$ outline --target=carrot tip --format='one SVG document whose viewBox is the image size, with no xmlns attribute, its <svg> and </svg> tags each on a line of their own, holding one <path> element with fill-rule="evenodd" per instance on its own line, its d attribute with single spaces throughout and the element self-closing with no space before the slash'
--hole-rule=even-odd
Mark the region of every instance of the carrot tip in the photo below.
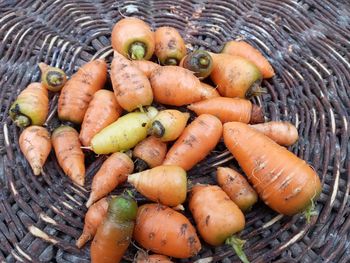
<svg viewBox="0 0 350 263">
<path fill-rule="evenodd" d="M 34 167 L 33 170 L 34 175 L 38 176 L 39 175 L 41 174 L 42 170 L 42 168 L 38 166 L 36 167 Z"/>
<path fill-rule="evenodd" d="M 87 234 L 83 232 L 82 234 L 76 242 L 76 246 L 79 248 L 83 247 L 86 243 L 88 241 L 91 239 L 91 235 L 89 234 Z"/>
<path fill-rule="evenodd" d="M 82 146 L 79 148 L 87 150 L 92 150 L 92 147 L 90 146 Z"/>
<path fill-rule="evenodd" d="M 37 65 L 39 66 L 41 72 L 43 73 L 48 70 L 49 66 L 50 65 L 45 64 L 47 63 L 41 62 Z"/>
<path fill-rule="evenodd" d="M 94 202 L 95 201 L 92 195 L 90 193 L 90 196 L 87 202 L 86 203 L 86 207 L 89 208 Z"/>
</svg>

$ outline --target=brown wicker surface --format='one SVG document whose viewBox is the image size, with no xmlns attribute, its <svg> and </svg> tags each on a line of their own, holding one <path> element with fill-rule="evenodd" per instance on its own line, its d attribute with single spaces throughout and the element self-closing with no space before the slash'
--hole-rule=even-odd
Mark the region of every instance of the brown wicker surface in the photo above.
<svg viewBox="0 0 350 263">
<path fill-rule="evenodd" d="M 350 99 L 350 6 L 349 0 L 294 0 L 172 1 L 149 0 L 145 1 L 103 1 L 6 0 L 0 2 L 0 116 L 1 120 L 0 139 L 0 172 L 0 262 L 89 262 L 89 245 L 80 251 L 73 245 L 82 230 L 88 191 L 72 185 L 59 168 L 52 153 L 49 158 L 43 176 L 35 177 L 18 148 L 18 138 L 20 131 L 8 118 L 8 109 L 17 94 L 31 82 L 40 79 L 37 63 L 41 61 L 63 68 L 70 75 L 80 66 L 94 57 L 110 56 L 110 36 L 112 25 L 124 15 L 141 17 L 155 28 L 164 25 L 171 25 L 179 29 L 192 48 L 203 47 L 217 52 L 221 44 L 228 39 L 245 39 L 260 49 L 271 61 L 277 73 L 276 77 L 263 83 L 270 92 L 254 101 L 264 106 L 270 120 L 288 120 L 297 125 L 301 139 L 290 149 L 312 165 L 322 179 L 323 192 L 317 204 L 318 215 L 313 216 L 309 225 L 302 215 L 288 217 L 279 215 L 260 203 L 247 216 L 247 226 L 240 236 L 247 240 L 245 250 L 251 262 L 350 262 L 350 211 L 349 190 L 350 186 L 349 129 Z M 214 182 L 212 173 L 219 164 L 236 164 L 220 144 L 211 156 L 190 172 L 190 179 L 195 182 Z M 210 258 L 214 261 L 232 262 L 238 259 L 228 246 L 214 248 L 204 245 L 201 253 L 195 258 L 178 262 L 193 262 L 200 258 Z M 103 155 L 88 167 L 88 177 L 92 176 L 103 160 Z M 131 248 L 125 257 L 125 261 L 132 261 L 136 248 Z M 54 125 L 57 121 L 54 115 L 49 124 Z M 52 109 L 56 105 L 52 99 Z M 145 200 L 138 196 L 141 203 Z"/>
</svg>

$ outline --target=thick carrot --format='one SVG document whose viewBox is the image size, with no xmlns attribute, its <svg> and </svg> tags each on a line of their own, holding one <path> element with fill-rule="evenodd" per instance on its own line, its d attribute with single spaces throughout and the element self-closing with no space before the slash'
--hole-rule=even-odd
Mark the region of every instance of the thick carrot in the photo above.
<svg viewBox="0 0 350 263">
<path fill-rule="evenodd" d="M 186 172 L 181 167 L 168 165 L 170 166 L 160 166 L 141 172 L 129 175 L 127 180 L 143 195 L 149 199 L 155 202 L 159 202 L 162 204 L 170 206 L 176 206 L 183 203 L 185 201 L 187 192 L 187 177 Z"/>
<path fill-rule="evenodd" d="M 213 67 L 213 62 L 212 58 L 209 53 L 203 50 L 197 50 L 185 56 L 180 63 L 180 66 L 185 68 L 195 73 L 194 74 L 194 75 L 202 79 L 206 78 L 207 77 L 211 74 Z"/>
<path fill-rule="evenodd" d="M 274 77 L 275 73 L 271 65 L 266 58 L 262 55 L 260 51 L 259 51 L 248 43 L 243 41 L 230 41 L 225 44 L 223 50 L 220 52 L 232 55 L 244 57 L 253 63 L 258 67 L 262 74 L 264 78 L 269 78 Z"/>
<path fill-rule="evenodd" d="M 118 119 L 122 112 L 122 109 L 117 102 L 114 93 L 110 91 L 106 90 L 99 90 L 94 94 L 92 99 L 85 114 L 81 128 L 79 137 L 81 142 L 85 146 L 89 146 L 93 137 L 104 128 Z"/>
<path fill-rule="evenodd" d="M 152 168 L 161 165 L 163 162 L 167 151 L 167 147 L 166 143 L 161 141 L 160 139 L 153 136 L 150 136 L 142 141 L 136 145 L 133 151 L 133 156 L 138 159 L 137 160 L 138 162 L 145 163 L 144 167 L 148 167 Z"/>
<path fill-rule="evenodd" d="M 9 111 L 9 115 L 16 125 L 23 128 L 32 125 L 43 125 L 45 121 L 48 114 L 49 107 L 48 92 L 46 88 L 40 83 L 31 83 L 19 94 L 15 102 L 11 106 Z"/>
<path fill-rule="evenodd" d="M 208 155 L 210 151 L 214 149 L 218 142 L 222 134 L 222 125 L 219 119 L 211 115 L 203 114 L 196 118 L 192 123 L 187 126 L 181 135 L 175 143 L 169 150 L 163 163 L 165 165 L 176 165 L 181 167 L 187 171 Z"/>
<path fill-rule="evenodd" d="M 233 56 L 226 54 L 215 54 L 211 53 L 214 62 L 212 71 L 210 76 L 213 81 L 217 86 L 218 91 L 222 96 L 234 98 L 235 97 L 244 98 L 248 98 L 259 95 L 265 91 L 260 87 L 262 76 L 260 71 L 253 63 L 246 59 L 238 56 Z"/>
<path fill-rule="evenodd" d="M 61 126 L 58 128 L 56 128 L 52 134 L 52 144 L 55 151 L 56 157 L 59 164 L 67 176 L 68 175 L 72 181 L 79 185 L 83 186 L 85 179 L 85 173 L 84 154 L 81 149 L 81 145 L 79 140 L 79 136 L 78 132 L 74 129 L 68 126 Z"/>
<path fill-rule="evenodd" d="M 111 40 L 113 49 L 115 50 L 127 58 L 134 60 L 149 60 L 152 56 L 154 51 L 155 45 L 154 33 L 151 30 L 150 26 L 143 21 L 136 18 L 130 17 L 122 19 L 115 24 L 112 31 Z"/>
<path fill-rule="evenodd" d="M 212 97 L 218 96 L 217 92 L 209 86 L 201 85 L 201 82 L 194 76 L 192 72 L 188 70 L 181 67 L 173 66 L 164 66 L 155 70 L 152 74 L 150 78 L 151 85 L 153 90 L 155 102 L 156 101 L 160 103 L 169 105 L 180 106 L 188 104 Z"/>
<path fill-rule="evenodd" d="M 106 216 L 108 207 L 108 198 L 102 198 L 91 206 L 88 210 L 85 216 L 84 223 L 84 228 L 82 233 L 78 240 L 76 241 L 76 245 L 79 249 L 83 246 L 90 240 L 94 237 L 98 227 Z"/>
<path fill-rule="evenodd" d="M 163 255 L 155 254 L 149 255 L 147 252 L 139 250 L 137 254 L 135 263 L 170 263 L 174 262 L 170 260 L 169 257 Z"/>
<path fill-rule="evenodd" d="M 117 196 L 111 199 L 108 206 L 107 216 L 100 225 L 92 242 L 90 252 L 91 250 L 91 263 L 115 263 L 120 262 L 131 241 L 133 231 L 138 208 L 136 202 L 129 197 Z"/>
<path fill-rule="evenodd" d="M 219 118 L 223 123 L 232 121 L 236 121 L 246 123 L 256 123 L 263 122 L 264 120 L 263 112 L 262 108 L 253 104 L 249 101 L 244 99 L 234 98 L 218 97 L 198 102 L 188 105 L 187 108 L 193 111 L 198 115 L 205 114 L 210 114 L 215 116 Z"/>
<path fill-rule="evenodd" d="M 39 175 L 41 172 L 44 164 L 52 148 L 51 143 L 50 135 L 47 129 L 39 126 L 30 126 L 24 130 L 21 134 L 19 138 L 19 145 L 22 152 L 29 163 L 35 175 Z"/>
<path fill-rule="evenodd" d="M 159 60 L 162 65 L 178 65 L 181 60 L 186 54 L 186 48 L 184 40 L 176 29 L 172 27 L 159 27 L 155 32 L 155 54 Z"/>
<path fill-rule="evenodd" d="M 284 146 L 289 146 L 295 143 L 298 139 L 298 132 L 295 126 L 288 122 L 284 122 L 273 121 L 259 124 L 251 125 L 251 127 L 261 132 L 273 140 L 277 143 Z"/>
<path fill-rule="evenodd" d="M 65 83 L 66 83 L 67 79 L 66 75 L 64 71 L 56 67 L 52 67 L 44 63 L 39 63 L 39 67 L 41 71 L 41 82 L 44 86 L 46 88 L 51 91 L 56 92 L 61 90 Z"/>
<path fill-rule="evenodd" d="M 218 184 L 231 199 L 242 211 L 247 211 L 256 203 L 258 198 L 257 194 L 247 181 L 241 174 L 230 168 L 226 167 L 218 167 L 217 172 L 217 180 Z"/>
<path fill-rule="evenodd" d="M 91 193 L 86 205 L 88 207 L 95 202 L 101 198 L 105 196 L 115 189 L 118 185 L 126 181 L 128 175 L 133 172 L 134 166 L 133 162 L 127 154 L 117 152 L 113 154 L 106 160 L 98 171 L 93 178 L 91 188 Z"/>
<path fill-rule="evenodd" d="M 61 120 L 70 121 L 79 124 L 83 121 L 84 116 L 94 93 L 103 87 L 106 81 L 107 75 L 107 65 L 104 60 L 99 59 L 87 63 L 80 68 L 67 82 L 64 86 L 61 92 L 58 102 L 58 115 Z"/>
<path fill-rule="evenodd" d="M 151 61 L 141 60 L 133 60 L 131 63 L 132 65 L 136 67 L 148 78 L 150 78 L 151 75 L 153 71 L 154 71 L 160 67 L 160 65 Z"/>
<path fill-rule="evenodd" d="M 201 87 L 202 96 L 203 100 L 209 99 L 217 97 L 220 97 L 220 95 L 216 88 L 215 88 L 208 84 L 203 82 L 200 83 Z"/>
<path fill-rule="evenodd" d="M 114 92 L 118 102 L 120 106 L 124 109 L 128 111 L 132 111 L 142 106 L 149 105 L 153 102 L 153 95 L 151 86 L 149 81 L 147 77 L 135 66 L 130 61 L 120 54 L 114 51 L 114 56 L 111 67 L 111 78 Z"/>
<path fill-rule="evenodd" d="M 184 113 L 177 110 L 168 109 L 166 110 L 160 111 L 153 121 L 150 128 L 149 133 L 165 142 L 170 141 L 176 140 L 181 134 L 186 126 L 188 120 L 190 116 L 189 113 Z"/>
<path fill-rule="evenodd" d="M 314 170 L 304 161 L 299 158 L 258 131 L 251 128 L 246 124 L 234 122 L 224 124 L 224 141 L 227 147 L 238 162 L 262 200 L 273 209 L 279 213 L 287 215 L 293 215 L 304 210 L 321 193 L 321 184 L 319 178 Z"/>
<path fill-rule="evenodd" d="M 137 214 L 137 218 L 134 233 L 134 239 L 143 247 L 157 253 L 178 258 L 188 258 L 196 255 L 201 250 L 201 244 L 195 229 L 187 218 L 180 213 L 166 206 L 158 204 L 147 204 L 140 207 Z"/>
</svg>

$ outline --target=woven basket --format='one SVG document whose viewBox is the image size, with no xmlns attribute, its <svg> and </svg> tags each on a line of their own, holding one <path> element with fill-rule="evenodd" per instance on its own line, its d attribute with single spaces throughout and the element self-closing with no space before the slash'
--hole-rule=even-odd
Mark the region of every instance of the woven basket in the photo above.
<svg viewBox="0 0 350 263">
<path fill-rule="evenodd" d="M 79 251 L 75 246 L 75 241 L 81 233 L 91 178 L 106 157 L 101 156 L 89 165 L 87 171 L 88 181 L 86 190 L 73 185 L 60 169 L 53 154 L 49 157 L 42 176 L 35 177 L 18 147 L 18 138 L 20 131 L 8 118 L 8 109 L 17 94 L 31 82 L 38 81 L 40 76 L 37 63 L 43 61 L 51 65 L 61 67 L 70 75 L 86 62 L 96 57 L 111 57 L 110 37 L 112 25 L 124 16 L 135 16 L 143 19 L 154 28 L 166 25 L 173 26 L 180 30 L 190 49 L 201 47 L 218 52 L 224 41 L 231 39 L 244 39 L 255 46 L 267 56 L 275 68 L 276 77 L 262 83 L 269 91 L 267 95 L 257 98 L 254 102 L 263 106 L 269 120 L 288 120 L 296 125 L 300 134 L 300 139 L 290 150 L 311 164 L 322 180 L 323 191 L 316 205 L 318 213 L 308 224 L 302 214 L 291 217 L 279 215 L 259 202 L 246 216 L 247 224 L 240 236 L 247 241 L 244 247 L 249 259 L 254 262 L 350 262 L 350 203 L 349 199 L 350 173 L 349 117 L 350 113 L 350 5 L 348 0 L 247 0 L 219 1 L 199 0 L 165 1 L 151 0 L 103 1 L 5 0 L 0 3 L 0 103 L 1 107 L 0 154 L 0 261 L 9 262 L 89 262 L 89 245 Z M 214 183 L 213 172 L 218 165 L 237 165 L 230 155 L 220 143 L 209 157 L 193 169 L 188 175 L 193 182 Z M 201 258 L 211 262 L 233 262 L 238 260 L 230 247 L 224 246 L 215 248 L 204 244 L 199 256 L 181 262 L 193 262 Z M 132 244 L 124 258 L 126 262 L 133 260 L 136 250 Z M 57 97 L 51 100 L 51 113 L 55 112 Z M 57 118 L 52 113 L 49 124 L 57 123 Z M 139 195 L 137 200 L 141 203 L 146 201 Z"/>
</svg>

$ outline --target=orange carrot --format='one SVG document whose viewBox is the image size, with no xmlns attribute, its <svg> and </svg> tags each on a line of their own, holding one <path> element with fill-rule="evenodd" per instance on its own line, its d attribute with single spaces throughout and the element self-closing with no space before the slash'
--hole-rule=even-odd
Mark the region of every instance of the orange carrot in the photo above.
<svg viewBox="0 0 350 263">
<path fill-rule="evenodd" d="M 148 250 L 152 250 L 153 252 L 178 258 L 188 258 L 196 255 L 201 250 L 201 244 L 196 233 L 195 229 L 187 218 L 180 213 L 166 206 L 158 204 L 148 204 L 141 206 L 138 210 L 134 234 L 134 239 L 143 247 Z"/>
<path fill-rule="evenodd" d="M 190 169 L 200 161 L 205 158 L 210 151 L 214 149 L 218 142 L 222 134 L 222 125 L 219 119 L 211 115 L 203 114 L 198 117 L 189 125 L 185 129 L 182 134 L 168 152 L 165 159 L 163 163 L 165 165 L 176 165 L 181 167 L 186 170 L 186 171 Z"/>
<path fill-rule="evenodd" d="M 304 161 L 299 158 L 258 131 L 251 128 L 246 124 L 234 122 L 224 124 L 224 142 L 239 164 L 258 193 L 260 197 L 266 204 L 279 213 L 287 215 L 293 215 L 304 210 L 321 193 L 321 186 L 319 178 L 313 169 Z"/>
<path fill-rule="evenodd" d="M 99 90 L 94 94 L 92 99 L 85 114 L 81 128 L 79 137 L 81 142 L 84 146 L 90 146 L 91 141 L 94 136 L 104 128 L 118 119 L 122 112 L 122 109 L 117 102 L 115 96 L 112 91 L 104 90 Z"/>
<path fill-rule="evenodd" d="M 50 135 L 46 128 L 38 126 L 30 126 L 24 130 L 21 134 L 19 138 L 19 145 L 22 152 L 29 163 L 35 175 L 39 175 L 41 172 L 44 164 L 51 150 L 51 142 Z"/>
<path fill-rule="evenodd" d="M 215 88 L 208 84 L 203 82 L 200 83 L 202 91 L 202 96 L 203 100 L 209 99 L 217 97 L 220 97 L 220 95 L 216 88 Z"/>
<path fill-rule="evenodd" d="M 141 172 L 129 175 L 128 178 L 128 182 L 132 184 L 140 193 L 149 199 L 155 202 L 159 202 L 162 204 L 170 206 L 176 206 L 183 203 L 185 201 L 187 192 L 187 177 L 186 172 L 181 167 L 168 165 L 170 166 L 160 166 Z"/>
<path fill-rule="evenodd" d="M 244 57 L 253 63 L 258 67 L 262 74 L 264 78 L 269 78 L 274 77 L 275 73 L 271 65 L 266 58 L 262 55 L 260 51 L 259 51 L 248 43 L 243 41 L 230 41 L 225 44 L 225 45 L 222 51 L 222 53 L 224 53 L 232 55 Z"/>
<path fill-rule="evenodd" d="M 133 172 L 134 166 L 133 161 L 129 157 L 129 156 L 123 153 L 118 152 L 111 155 L 103 164 L 99 170 L 94 177 L 92 183 L 90 196 L 86 204 L 87 208 L 96 201 L 105 196 L 115 189 L 118 185 L 126 181 L 127 175 Z"/>
<path fill-rule="evenodd" d="M 253 204 L 257 202 L 257 194 L 253 188 L 249 184 L 245 178 L 241 174 L 230 168 L 226 167 L 218 167 L 217 172 L 217 180 L 218 184 L 231 199 L 242 211 L 248 211 L 253 205 Z"/>
<path fill-rule="evenodd" d="M 160 65 L 156 63 L 150 61 L 142 60 L 135 60 L 131 62 L 133 66 L 137 67 L 147 78 L 150 78 L 151 75 L 153 71 L 154 71 L 160 67 Z"/>
<path fill-rule="evenodd" d="M 114 52 L 114 56 L 111 67 L 111 78 L 114 91 L 115 95 L 120 106 L 124 109 L 128 111 L 132 111 L 137 108 L 151 104 L 153 99 L 152 89 L 149 81 L 145 75 L 136 67 L 132 65 L 130 61 L 117 52 Z"/>
<path fill-rule="evenodd" d="M 58 128 L 56 128 L 52 134 L 52 144 L 55 151 L 56 157 L 59 164 L 67 176 L 68 175 L 72 181 L 79 185 L 83 186 L 85 179 L 85 173 L 84 154 L 81 149 L 81 145 L 79 140 L 79 136 L 78 132 L 74 129 L 68 126 L 61 126 Z"/>
<path fill-rule="evenodd" d="M 190 104 L 187 108 L 193 111 L 198 115 L 205 114 L 210 114 L 215 116 L 219 118 L 223 123 L 232 121 L 236 121 L 246 123 L 256 123 L 263 122 L 264 120 L 263 112 L 262 108 L 253 104 L 249 101 L 244 99 L 234 98 L 218 97 Z"/>
<path fill-rule="evenodd" d="M 142 166 L 146 168 L 148 167 L 152 168 L 160 165 L 163 163 L 166 153 L 167 149 L 167 145 L 159 139 L 153 136 L 150 136 L 142 141 L 136 145 L 133 151 L 133 156 L 137 158 L 139 162 L 142 162 L 146 164 Z"/>
<path fill-rule="evenodd" d="M 94 237 L 98 227 L 106 216 L 108 207 L 108 198 L 102 198 L 97 202 L 92 205 L 88 210 L 85 216 L 84 224 L 84 228 L 82 233 L 78 240 L 76 241 L 76 245 L 79 249 L 80 248 L 85 245 L 85 243 L 92 239 Z"/>
<path fill-rule="evenodd" d="M 152 74 L 150 78 L 151 85 L 154 93 L 154 97 L 157 102 L 169 105 L 180 106 L 188 104 L 213 97 L 217 97 L 218 95 L 216 91 L 209 86 L 201 85 L 201 82 L 194 76 L 192 72 L 186 69 L 180 67 L 174 66 L 164 66 L 155 70 Z"/>
<path fill-rule="evenodd" d="M 79 124 L 83 121 L 84 116 L 94 93 L 103 87 L 106 81 L 107 75 L 107 66 L 104 60 L 99 59 L 89 62 L 81 67 L 67 82 L 64 86 L 61 92 L 58 102 L 58 115 L 61 120 L 70 121 Z"/>
<path fill-rule="evenodd" d="M 148 255 L 148 253 L 140 250 L 137 254 L 135 263 L 170 263 L 174 262 L 170 260 L 169 257 L 162 255 L 156 254 Z"/>
<path fill-rule="evenodd" d="M 295 126 L 288 122 L 284 122 L 270 121 L 272 122 L 260 123 L 262 124 L 251 125 L 251 127 L 261 132 L 273 140 L 277 143 L 284 146 L 289 146 L 295 143 L 298 139 L 298 132 Z"/>
</svg>

